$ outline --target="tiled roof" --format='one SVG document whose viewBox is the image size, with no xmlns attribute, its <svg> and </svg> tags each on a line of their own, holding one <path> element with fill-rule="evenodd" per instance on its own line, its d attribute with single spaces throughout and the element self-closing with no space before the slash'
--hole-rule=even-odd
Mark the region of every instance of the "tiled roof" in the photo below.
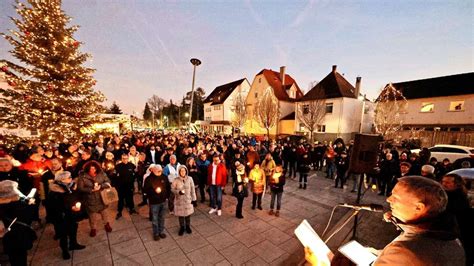
<svg viewBox="0 0 474 266">
<path fill-rule="evenodd" d="M 406 97 L 406 99 L 428 98 L 432 97 L 453 96 L 459 95 L 474 94 L 474 71 L 469 73 L 466 73 L 432 78 L 410 81 L 395 83 L 391 84 Z"/>
<path fill-rule="evenodd" d="M 355 94 L 355 90 L 354 86 L 349 83 L 345 78 L 336 71 L 331 71 L 328 75 L 302 97 L 299 101 L 307 101 L 314 100 L 320 98 L 324 98 L 324 99 L 345 97 L 352 98 L 357 98 Z"/>
<path fill-rule="evenodd" d="M 216 87 L 207 97 L 204 101 L 204 103 L 209 103 L 209 102 L 213 103 L 210 105 L 213 105 L 222 104 L 233 91 L 236 87 L 240 85 L 242 82 L 246 80 L 246 78 L 245 78 L 235 81 Z"/>
<path fill-rule="evenodd" d="M 264 69 L 256 75 L 264 74 L 263 75 L 269 84 L 273 89 L 274 93 L 278 100 L 283 101 L 292 101 L 299 100 L 303 95 L 299 87 L 294 79 L 289 75 L 285 73 L 285 84 L 282 85 L 280 78 L 280 73 L 272 70 Z M 295 99 L 289 97 L 287 90 L 294 84 L 296 88 L 296 95 Z"/>
</svg>

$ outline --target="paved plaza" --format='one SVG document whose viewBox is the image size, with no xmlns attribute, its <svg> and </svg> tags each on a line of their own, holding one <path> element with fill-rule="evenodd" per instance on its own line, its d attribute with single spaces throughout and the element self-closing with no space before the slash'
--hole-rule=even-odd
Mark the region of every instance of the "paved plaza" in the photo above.
<svg viewBox="0 0 474 266">
<path fill-rule="evenodd" d="M 208 202 L 204 204 L 199 203 L 195 212 L 191 217 L 192 234 L 178 235 L 178 218 L 167 214 L 165 223 L 167 238 L 157 241 L 153 240 L 151 224 L 148 220 L 148 207 L 139 208 L 139 215 L 129 216 L 126 211 L 123 218 L 113 223 L 113 233 L 106 234 L 102 227 L 95 238 L 88 237 L 89 227 L 87 219 L 80 223 L 78 235 L 79 243 L 87 245 L 86 249 L 72 252 L 72 259 L 67 261 L 62 260 L 61 253 L 58 242 L 53 240 L 53 226 L 49 224 L 38 231 L 38 238 L 33 249 L 29 252 L 31 265 L 205 265 L 296 265 L 304 261 L 304 249 L 292 232 L 303 219 L 307 219 L 319 234 L 324 230 L 333 206 L 338 203 L 355 201 L 356 193 L 350 193 L 350 188 L 338 189 L 334 187 L 333 181 L 325 178 L 322 172 L 312 172 L 307 190 L 298 189 L 298 182 L 288 179 L 283 196 L 281 215 L 277 217 L 268 215 L 270 194 L 266 195 L 263 201 L 263 210 L 251 210 L 251 196 L 244 201 L 244 219 L 238 220 L 234 215 L 236 199 L 228 194 L 224 196 L 222 217 L 208 214 Z M 358 240 L 364 245 L 381 248 L 394 238 L 397 233 L 392 225 L 382 222 L 382 213 L 362 212 L 359 219 Z M 350 222 L 347 227 L 329 242 L 329 246 L 334 250 L 343 243 L 348 241 L 352 235 L 350 228 L 354 222 Z M 330 229 L 340 223 L 351 213 L 350 209 L 337 208 Z M 385 199 L 369 189 L 365 194 L 362 202 L 386 204 Z M 139 195 L 136 195 L 135 202 L 139 202 Z M 225 191 L 230 192 L 230 184 Z"/>
</svg>

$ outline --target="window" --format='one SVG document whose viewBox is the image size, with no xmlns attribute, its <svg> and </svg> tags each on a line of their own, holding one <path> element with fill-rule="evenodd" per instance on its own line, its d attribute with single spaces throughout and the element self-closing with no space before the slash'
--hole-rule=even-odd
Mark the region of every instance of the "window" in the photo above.
<svg viewBox="0 0 474 266">
<path fill-rule="evenodd" d="M 434 103 L 422 103 L 422 106 L 420 112 L 433 112 L 434 108 Z"/>
<path fill-rule="evenodd" d="M 254 97 L 257 98 L 258 96 L 258 92 L 255 92 Z"/>
<path fill-rule="evenodd" d="M 317 132 L 325 132 L 325 125 L 317 125 Z"/>
<path fill-rule="evenodd" d="M 443 152 L 450 153 L 456 153 L 467 154 L 468 152 L 464 150 L 456 148 L 447 147 L 443 147 Z"/>
<path fill-rule="evenodd" d="M 214 110 L 220 110 L 221 108 L 221 106 L 220 105 L 216 105 L 215 107 L 214 105 Z"/>
<path fill-rule="evenodd" d="M 450 104 L 449 111 L 464 111 L 464 101 L 454 101 L 450 102 Z"/>
<path fill-rule="evenodd" d="M 305 115 L 309 113 L 309 105 L 308 104 L 304 104 L 303 107 L 303 114 Z"/>
<path fill-rule="evenodd" d="M 299 127 L 300 125 L 300 131 L 304 131 L 305 129 L 304 123 L 300 123 Z"/>
<path fill-rule="evenodd" d="M 259 77 L 258 82 L 261 83 L 261 78 L 260 79 Z"/>
<path fill-rule="evenodd" d="M 295 98 L 295 91 L 294 90 L 290 90 L 290 94 L 289 97 L 291 98 Z"/>
<path fill-rule="evenodd" d="M 333 113 L 333 103 L 326 103 L 326 113 Z"/>
</svg>

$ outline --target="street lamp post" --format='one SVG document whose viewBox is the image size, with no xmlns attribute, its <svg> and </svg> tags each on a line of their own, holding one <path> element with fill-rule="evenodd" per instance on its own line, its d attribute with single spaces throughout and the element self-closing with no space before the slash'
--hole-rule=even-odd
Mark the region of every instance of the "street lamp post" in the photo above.
<svg viewBox="0 0 474 266">
<path fill-rule="evenodd" d="M 193 98 L 194 94 L 195 78 L 196 66 L 198 66 L 202 63 L 201 62 L 200 60 L 196 58 L 192 58 L 190 61 L 193 65 L 193 76 L 192 85 L 191 100 L 190 104 L 189 119 L 189 125 L 191 124 L 192 116 Z"/>
</svg>

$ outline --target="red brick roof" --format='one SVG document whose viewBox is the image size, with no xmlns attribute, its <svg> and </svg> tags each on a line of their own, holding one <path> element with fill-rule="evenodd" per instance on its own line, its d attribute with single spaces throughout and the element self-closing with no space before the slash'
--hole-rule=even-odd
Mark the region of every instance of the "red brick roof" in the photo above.
<svg viewBox="0 0 474 266">
<path fill-rule="evenodd" d="M 282 85 L 280 78 L 280 73 L 272 70 L 264 69 L 256 75 L 264 74 L 263 75 L 269 84 L 273 89 L 274 93 L 278 100 L 283 101 L 295 101 L 300 99 L 303 95 L 303 94 L 296 82 L 289 74 L 285 74 L 285 84 Z M 287 90 L 294 84 L 297 90 L 295 99 L 289 97 Z"/>
</svg>

